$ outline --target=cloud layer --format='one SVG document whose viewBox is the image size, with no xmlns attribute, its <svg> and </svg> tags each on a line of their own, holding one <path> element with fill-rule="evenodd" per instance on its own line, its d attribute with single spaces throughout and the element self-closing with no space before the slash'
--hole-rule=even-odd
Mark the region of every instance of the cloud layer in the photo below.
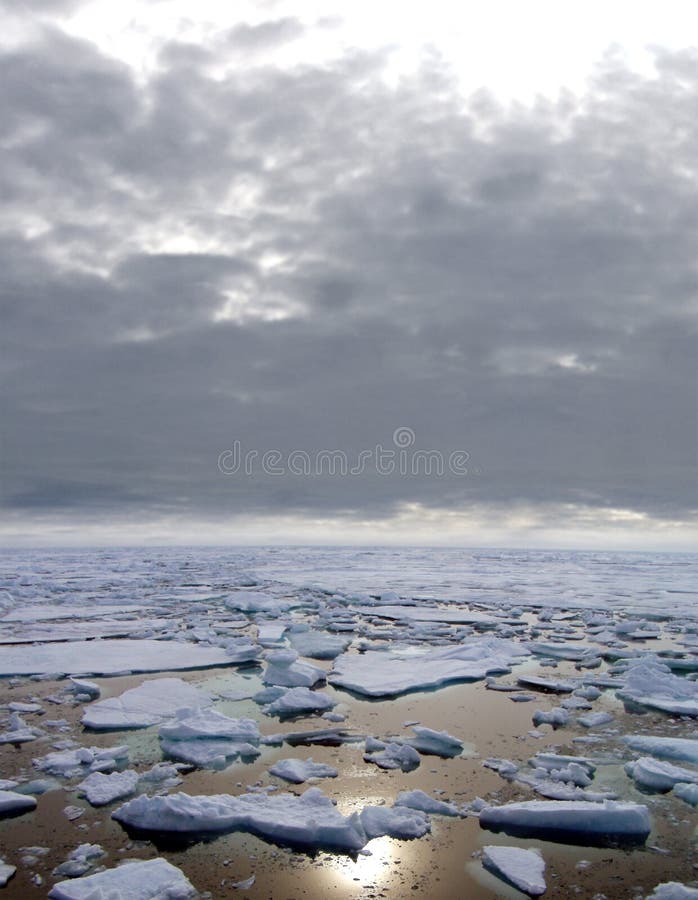
<svg viewBox="0 0 698 900">
<path fill-rule="evenodd" d="M 658 521 L 689 521 L 695 516 L 696 382 L 697 224 L 698 54 L 658 52 L 652 78 L 633 74 L 609 54 L 582 98 L 540 99 L 533 107 L 499 105 L 484 90 L 464 99 L 436 55 L 392 88 L 382 77 L 387 55 L 354 51 L 329 64 L 275 66 L 273 49 L 299 38 L 306 26 L 284 18 L 254 27 L 238 25 L 204 45 L 169 43 L 148 80 L 50 24 L 0 57 L 2 143 L 0 237 L 2 331 L 3 500 L 7 513 L 24 522 L 43 515 L 120 517 L 267 515 L 388 517 L 408 504 L 435 510 L 490 509 L 495 516 L 519 503 L 533 509 L 620 509 Z M 223 476 L 217 458 L 237 440 L 246 450 L 343 450 L 349 457 L 390 442 L 398 425 L 414 430 L 414 448 L 468 452 L 469 474 L 382 476 L 370 468 L 360 476 Z"/>
</svg>

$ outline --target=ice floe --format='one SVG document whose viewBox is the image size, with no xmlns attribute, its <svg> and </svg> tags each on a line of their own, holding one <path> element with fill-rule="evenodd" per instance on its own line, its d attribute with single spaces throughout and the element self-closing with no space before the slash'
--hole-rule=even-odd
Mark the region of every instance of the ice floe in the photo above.
<svg viewBox="0 0 698 900">
<path fill-rule="evenodd" d="M 81 747 L 55 751 L 33 761 L 34 766 L 41 770 L 57 777 L 70 778 L 78 776 L 84 776 L 91 772 L 110 772 L 127 763 L 130 749 L 125 744 L 110 748 L 92 747 Z"/>
<path fill-rule="evenodd" d="M 493 673 L 508 673 L 512 664 L 529 654 L 521 644 L 498 638 L 482 638 L 450 647 L 425 650 L 414 649 L 383 651 L 368 651 L 362 654 L 347 652 L 336 658 L 328 680 L 332 684 L 370 697 L 384 697 L 437 687 L 451 682 L 480 680 Z"/>
<path fill-rule="evenodd" d="M 280 759 L 268 770 L 271 774 L 293 783 L 299 784 L 314 778 L 334 778 L 338 776 L 338 770 L 326 764 L 314 762 L 311 757 L 306 760 L 294 759 Z"/>
<path fill-rule="evenodd" d="M 496 845 L 483 846 L 482 855 L 483 866 L 507 882 L 530 896 L 538 897 L 546 891 L 546 884 L 544 878 L 545 862 L 538 852 L 521 848 Z"/>
<path fill-rule="evenodd" d="M 698 740 L 644 735 L 625 735 L 622 740 L 633 750 L 663 759 L 687 762 L 698 763 Z"/>
<path fill-rule="evenodd" d="M 419 788 L 411 791 L 403 791 L 399 793 L 395 801 L 394 807 L 405 807 L 425 813 L 453 817 L 459 816 L 460 812 L 455 805 L 432 797 Z"/>
<path fill-rule="evenodd" d="M 264 683 L 277 686 L 294 687 L 310 687 L 325 679 L 326 674 L 323 669 L 306 662 L 300 661 L 298 651 L 291 649 L 269 651 L 266 655 L 267 666 L 263 678 Z"/>
<path fill-rule="evenodd" d="M 698 683 L 672 674 L 666 665 L 652 660 L 641 660 L 627 668 L 623 687 L 617 691 L 617 696 L 623 700 L 645 707 L 656 709 L 668 713 L 698 717 Z"/>
<path fill-rule="evenodd" d="M 93 772 L 76 787 L 77 791 L 86 797 L 89 803 L 94 806 L 101 806 L 129 796 L 135 792 L 139 779 L 138 773 L 134 770 L 126 770 L 107 774 L 99 772 Z"/>
<path fill-rule="evenodd" d="M 49 673 L 106 675 L 124 672 L 142 673 L 147 672 L 195 669 L 229 665 L 232 661 L 224 649 L 208 647 L 190 642 L 122 639 L 116 640 L 78 641 L 53 644 L 33 644 L 29 646 L 4 647 L 0 660 L 0 675 Z"/>
<path fill-rule="evenodd" d="M 0 818 L 10 816 L 17 815 L 32 810 L 37 806 L 37 802 L 34 797 L 15 792 L 16 791 L 0 790 Z"/>
<path fill-rule="evenodd" d="M 119 898 L 119 900 L 188 900 L 197 896 L 197 892 L 181 870 L 162 858 L 144 861 L 126 862 L 115 868 L 105 870 L 86 877 L 60 882 L 53 887 L 48 895 L 53 900 L 100 900 L 110 898 Z"/>
<path fill-rule="evenodd" d="M 435 755 L 444 758 L 449 758 L 458 756 L 463 752 L 464 746 L 463 742 L 444 731 L 438 731 L 419 725 L 413 725 L 411 729 L 415 732 L 415 737 L 407 739 L 407 743 L 422 754 Z"/>
<path fill-rule="evenodd" d="M 651 824 L 648 808 L 642 804 L 608 801 L 598 803 L 586 801 L 526 801 L 506 804 L 498 807 L 488 806 L 480 812 L 480 826 L 493 831 L 503 831 L 512 835 L 585 845 L 604 846 L 644 843 L 651 830 Z"/>
<path fill-rule="evenodd" d="M 270 703 L 263 707 L 263 711 L 268 715 L 283 717 L 288 717 L 323 711 L 333 708 L 337 702 L 329 695 L 321 691 L 312 691 L 306 687 L 296 687 L 286 691 Z"/>
<path fill-rule="evenodd" d="M 328 797 L 318 788 L 310 788 L 300 796 L 284 793 L 271 796 L 265 793 L 248 793 L 240 796 L 224 795 L 191 796 L 183 793 L 149 798 L 143 795 L 128 802 L 112 813 L 113 818 L 126 826 L 141 832 L 171 832 L 201 835 L 237 831 L 247 831 L 272 842 L 307 847 L 352 851 L 360 850 L 368 840 L 359 815 L 343 816 Z"/>
<path fill-rule="evenodd" d="M 212 702 L 209 696 L 181 679 L 175 678 L 162 678 L 145 681 L 139 686 L 126 691 L 119 696 L 97 701 L 86 708 L 82 718 L 83 725 L 94 730 L 116 730 L 145 728 L 163 722 L 176 715 L 178 710 L 184 708 L 192 710 L 210 705 Z"/>
<path fill-rule="evenodd" d="M 636 783 L 640 787 L 647 791 L 660 792 L 666 792 L 672 790 L 677 783 L 693 783 L 698 784 L 698 772 L 675 766 L 670 763 L 647 757 L 643 757 L 635 761 L 626 763 L 625 771 Z"/>
</svg>

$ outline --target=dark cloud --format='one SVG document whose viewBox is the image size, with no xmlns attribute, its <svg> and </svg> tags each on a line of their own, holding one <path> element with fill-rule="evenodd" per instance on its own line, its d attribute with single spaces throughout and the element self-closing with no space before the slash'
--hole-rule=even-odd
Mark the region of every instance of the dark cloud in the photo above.
<svg viewBox="0 0 698 900">
<path fill-rule="evenodd" d="M 406 501 L 439 508 L 578 503 L 642 511 L 659 518 L 686 518 L 697 505 L 687 490 L 695 473 L 696 138 L 696 53 L 658 53 L 656 76 L 640 77 L 608 57 L 585 96 L 504 109 L 484 93 L 462 99 L 437 59 L 392 89 L 380 77 L 384 56 L 356 52 L 325 66 L 238 68 L 222 79 L 210 73 L 230 49 L 171 46 L 161 55 L 162 65 L 146 84 L 89 45 L 49 29 L 35 42 L 0 58 L 4 147 L 1 173 L 0 296 L 3 312 L 3 493 L 7 510 L 138 511 L 143 517 L 173 508 L 195 516 L 280 511 L 386 515 Z M 363 449 L 392 445 L 393 430 L 402 424 L 415 430 L 414 449 L 467 450 L 473 472 L 465 476 L 380 476 L 370 468 L 360 477 L 226 477 L 217 470 L 217 456 L 239 439 L 244 450 L 344 450 L 351 463 Z M 238 46 L 268 47 L 296 36 L 298 23 L 280 20 L 229 34 Z"/>
</svg>

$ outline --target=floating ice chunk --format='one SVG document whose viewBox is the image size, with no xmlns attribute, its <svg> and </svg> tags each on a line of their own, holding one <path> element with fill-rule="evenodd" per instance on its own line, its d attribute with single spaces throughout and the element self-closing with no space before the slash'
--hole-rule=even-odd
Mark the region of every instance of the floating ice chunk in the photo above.
<svg viewBox="0 0 698 900">
<path fill-rule="evenodd" d="M 74 878 L 79 877 L 85 874 L 93 867 L 95 862 L 105 856 L 106 854 L 100 845 L 96 844 L 89 844 L 85 843 L 80 845 L 70 853 L 68 859 L 54 869 L 52 874 L 56 877 L 64 876 L 70 878 Z"/>
<path fill-rule="evenodd" d="M 14 875 L 16 872 L 16 867 L 7 863 L 2 859 L 0 857 L 0 888 L 5 887 L 9 881 Z"/>
<path fill-rule="evenodd" d="M 557 693 L 571 693 L 575 688 L 575 684 L 571 682 L 557 679 L 550 679 L 537 676 L 518 676 L 517 683 L 524 687 L 531 688 L 546 692 Z"/>
<path fill-rule="evenodd" d="M 677 783 L 698 783 L 698 772 L 675 766 L 670 763 L 657 760 L 650 757 L 643 757 L 633 762 L 627 762 L 624 768 L 627 775 L 633 779 L 639 787 L 649 791 L 660 792 L 666 792 L 672 790 Z"/>
<path fill-rule="evenodd" d="M 162 722 L 175 716 L 179 708 L 195 709 L 208 706 L 212 703 L 209 696 L 186 682 L 178 678 L 163 678 L 145 681 L 140 686 L 126 691 L 118 697 L 111 697 L 92 704 L 85 711 L 82 718 L 83 725 L 94 730 L 117 730 L 145 728 Z"/>
<path fill-rule="evenodd" d="M 698 683 L 672 674 L 666 666 L 653 660 L 641 660 L 628 668 L 623 687 L 617 691 L 617 696 L 622 699 L 642 706 L 660 710 L 668 713 L 698 717 Z"/>
<path fill-rule="evenodd" d="M 647 895 L 646 900 L 696 900 L 698 897 L 698 889 L 687 886 L 677 882 L 667 882 L 658 885 L 650 895 Z"/>
<path fill-rule="evenodd" d="M 77 786 L 77 790 L 86 797 L 90 804 L 94 806 L 102 806 L 131 795 L 135 792 L 139 779 L 138 773 L 134 770 L 124 770 L 126 771 L 107 774 L 99 772 L 93 772 Z"/>
<path fill-rule="evenodd" d="M 298 654 L 296 650 L 289 649 L 287 650 L 275 650 L 268 652 L 266 656 L 267 666 L 263 678 L 264 684 L 292 687 L 304 686 L 308 688 L 325 679 L 326 672 L 321 668 L 305 662 L 298 661 Z"/>
<path fill-rule="evenodd" d="M 391 742 L 385 745 L 384 749 L 378 751 L 373 753 L 364 753 L 364 760 L 374 764 L 383 769 L 390 770 L 399 768 L 403 771 L 410 771 L 418 767 L 420 763 L 420 755 L 413 747 L 407 744 Z"/>
<path fill-rule="evenodd" d="M 224 650 L 187 642 L 118 639 L 114 640 L 86 640 L 4 647 L 0 662 L 0 675 L 21 674 L 29 675 L 47 673 L 107 675 L 122 672 L 151 672 L 205 668 L 230 665 L 231 661 Z"/>
<path fill-rule="evenodd" d="M 286 793 L 271 796 L 265 793 L 250 793 L 237 797 L 226 795 L 191 796 L 184 793 L 149 798 L 142 795 L 128 802 L 112 813 L 112 817 L 126 826 L 142 831 L 206 834 L 240 831 L 247 831 L 272 842 L 308 847 L 353 851 L 361 849 L 366 842 L 366 836 L 357 814 L 345 818 L 336 808 L 330 799 L 317 788 L 310 788 L 300 797 Z"/>
<path fill-rule="evenodd" d="M 19 713 L 28 713 L 41 712 L 43 707 L 38 703 L 29 703 L 17 701 L 13 701 L 8 704 L 8 710 Z"/>
<path fill-rule="evenodd" d="M 698 806 L 698 784 L 694 783 L 686 783 L 680 782 L 674 785 L 674 794 L 682 800 L 692 806 Z"/>
<path fill-rule="evenodd" d="M 100 687 L 94 682 L 83 679 L 72 677 L 70 679 L 71 684 L 70 688 L 74 694 L 83 694 L 87 695 L 92 699 L 97 699 L 101 693 Z"/>
<path fill-rule="evenodd" d="M 566 726 L 569 721 L 569 712 L 565 709 L 561 707 L 556 707 L 548 711 L 536 710 L 533 715 L 532 720 L 534 725 L 538 726 L 542 724 L 551 724 L 554 728 Z"/>
<path fill-rule="evenodd" d="M 434 814 L 452 817 L 459 816 L 460 812 L 454 804 L 439 800 L 432 797 L 420 789 L 409 791 L 404 791 L 399 793 L 395 802 L 395 807 L 406 807 L 412 809 L 421 811 L 428 814 Z"/>
<path fill-rule="evenodd" d="M 430 822 L 425 813 L 420 810 L 396 806 L 391 808 L 387 807 L 374 806 L 364 808 L 360 815 L 360 820 L 367 838 L 371 839 L 382 836 L 387 836 L 403 840 L 420 838 L 430 830 Z"/>
<path fill-rule="evenodd" d="M 515 847 L 489 845 L 484 847 L 482 860 L 485 867 L 506 882 L 512 885 L 530 896 L 539 896 L 546 891 L 546 884 L 544 878 L 545 862 L 538 852 Z"/>
<path fill-rule="evenodd" d="M 0 818 L 10 816 L 17 815 L 32 810 L 37 806 L 37 802 L 34 797 L 11 791 L 0 790 Z"/>
<path fill-rule="evenodd" d="M 324 631 L 308 631 L 306 632 L 292 632 L 289 636 L 289 640 L 292 646 L 301 656 L 324 660 L 333 659 L 346 650 L 351 642 L 351 638 L 346 638 Z"/>
<path fill-rule="evenodd" d="M 337 702 L 329 695 L 320 691 L 312 691 L 306 687 L 296 687 L 287 691 L 274 701 L 263 708 L 264 714 L 283 717 L 324 711 L 335 706 Z"/>
<path fill-rule="evenodd" d="M 255 613 L 265 613 L 277 615 L 291 607 L 289 603 L 283 602 L 272 596 L 259 591 L 236 591 L 225 599 L 225 606 L 230 610 L 242 612 L 250 614 Z"/>
<path fill-rule="evenodd" d="M 115 868 L 106 870 L 86 877 L 57 883 L 48 894 L 50 900 L 99 900 L 113 897 L 125 900 L 188 900 L 197 896 L 197 892 L 181 871 L 161 857 L 151 860 L 125 863 Z"/>
<path fill-rule="evenodd" d="M 367 696 L 378 697 L 389 696 L 436 687 L 452 682 L 481 680 L 489 674 L 509 672 L 511 663 L 528 653 L 519 643 L 492 637 L 470 640 L 453 647 L 419 650 L 367 651 L 363 654 L 344 653 L 336 659 L 328 679 L 330 683 Z"/>
<path fill-rule="evenodd" d="M 485 629 L 495 628 L 499 624 L 495 618 L 476 611 L 472 612 L 456 607 L 426 607 L 414 605 L 395 605 L 394 600 L 392 605 L 385 605 L 357 607 L 356 611 L 363 614 L 393 620 L 403 620 L 421 623 L 442 623 L 468 625 L 475 625 L 480 628 Z"/>
<path fill-rule="evenodd" d="M 224 738 L 197 738 L 177 740 L 169 740 L 161 737 L 160 742 L 163 753 L 167 756 L 193 765 L 201 768 L 222 769 L 228 766 L 231 762 L 239 757 L 246 760 L 250 760 L 260 754 L 257 744 L 248 742 L 231 740 Z"/>
<path fill-rule="evenodd" d="M 526 645 L 531 652 L 538 656 L 544 656 L 573 661 L 580 661 L 587 657 L 595 656 L 598 650 L 588 645 L 584 645 L 565 643 L 543 643 L 534 641 L 530 641 Z"/>
<path fill-rule="evenodd" d="M 8 730 L 0 734 L 0 744 L 10 743 L 15 744 L 23 743 L 32 741 L 44 734 L 42 730 L 28 726 L 21 717 L 18 712 L 13 712 L 10 717 L 9 726 Z"/>
<path fill-rule="evenodd" d="M 631 749 L 657 757 L 661 759 L 698 763 L 698 740 L 642 735 L 626 735 L 622 739 Z"/>
<path fill-rule="evenodd" d="M 582 767 L 586 771 L 589 776 L 593 776 L 596 769 L 595 765 L 589 758 L 545 752 L 539 752 L 529 760 L 529 765 L 535 768 L 542 768 L 550 772 L 557 769 L 561 769 L 572 764 Z"/>
<path fill-rule="evenodd" d="M 407 741 L 410 745 L 421 753 L 439 756 L 445 758 L 451 758 L 460 755 L 464 748 L 463 742 L 444 731 L 437 731 L 415 724 L 412 728 L 416 736 Z"/>
<path fill-rule="evenodd" d="M 215 710 L 207 708 L 193 709 L 180 709 L 176 711 L 175 720 L 164 724 L 160 728 L 159 733 L 161 737 L 171 740 L 185 740 L 211 738 L 227 739 L 244 742 L 258 743 L 261 735 L 257 724 L 254 720 L 247 718 L 231 718 Z"/>
<path fill-rule="evenodd" d="M 129 749 L 125 744 L 113 748 L 83 747 L 53 752 L 41 758 L 35 758 L 32 763 L 41 770 L 55 776 L 69 778 L 95 771 L 112 771 L 120 764 L 128 760 Z"/>
<path fill-rule="evenodd" d="M 601 726 L 609 723 L 614 720 L 614 716 L 606 711 L 598 711 L 578 718 L 579 723 L 586 728 L 592 728 Z"/>
<path fill-rule="evenodd" d="M 598 699 L 601 695 L 601 691 L 592 685 L 584 685 L 573 690 L 574 696 L 582 697 L 584 699 L 591 701 Z"/>
<path fill-rule="evenodd" d="M 269 770 L 271 774 L 293 783 L 300 784 L 312 778 L 334 778 L 338 776 L 338 771 L 332 767 L 321 763 L 315 763 L 311 757 L 306 760 L 292 759 L 282 759 L 275 763 Z"/>
<path fill-rule="evenodd" d="M 531 838 L 536 837 L 548 840 L 585 845 L 608 846 L 619 844 L 643 844 L 651 830 L 650 816 L 647 807 L 640 804 L 609 801 L 598 803 L 583 801 L 526 801 L 483 809 L 480 814 L 480 824 L 483 828 Z"/>
</svg>

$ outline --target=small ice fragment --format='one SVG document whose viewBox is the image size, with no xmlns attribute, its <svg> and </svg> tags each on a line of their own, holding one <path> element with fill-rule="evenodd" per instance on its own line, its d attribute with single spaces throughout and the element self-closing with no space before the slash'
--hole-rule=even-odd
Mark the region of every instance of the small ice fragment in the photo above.
<svg viewBox="0 0 698 900">
<path fill-rule="evenodd" d="M 34 809 L 37 805 L 36 799 L 32 796 L 25 795 L 11 791 L 3 791 L 0 791 L 0 818 L 20 814 Z"/>
<path fill-rule="evenodd" d="M 483 865 L 496 875 L 530 896 L 535 897 L 539 896 L 546 891 L 546 884 L 544 878 L 545 862 L 538 852 L 517 847 L 499 846 L 490 845 L 483 847 Z"/>
<path fill-rule="evenodd" d="M 292 759 L 282 759 L 275 763 L 269 770 L 271 774 L 293 783 L 300 784 L 311 778 L 334 778 L 338 776 L 338 771 L 327 765 L 314 762 L 311 757 L 306 760 Z"/>
</svg>

